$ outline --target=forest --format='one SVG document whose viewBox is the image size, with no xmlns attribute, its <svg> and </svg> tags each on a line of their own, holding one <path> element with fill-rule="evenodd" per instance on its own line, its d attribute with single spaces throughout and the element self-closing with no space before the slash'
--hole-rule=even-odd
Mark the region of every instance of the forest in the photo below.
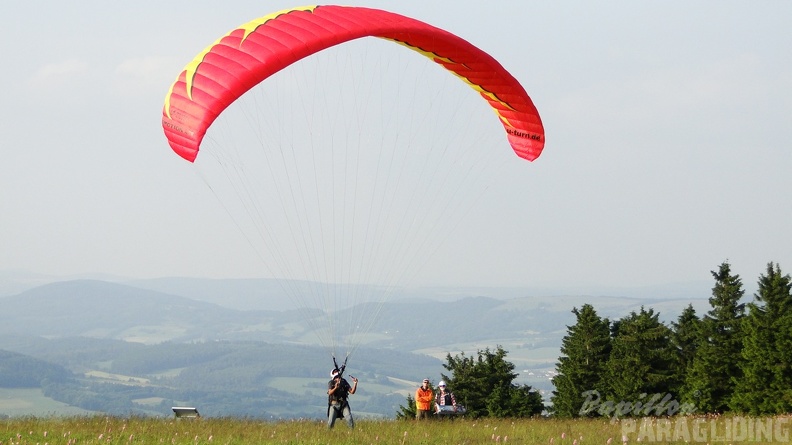
<svg viewBox="0 0 792 445">
<path fill-rule="evenodd" d="M 701 316 L 689 305 L 669 327 L 659 321 L 659 314 L 647 307 L 614 321 L 598 316 L 595 306 L 587 304 L 573 310 L 576 320 L 563 339 L 550 410 L 553 415 L 562 417 L 633 416 L 665 416 L 688 413 L 770 415 L 792 412 L 792 296 L 790 275 L 782 273 L 780 266 L 771 262 L 758 280 L 758 290 L 751 301 L 745 303 L 743 282 L 740 276 L 732 272 L 730 264 L 724 261 L 712 274 L 714 281 L 709 311 Z"/>
</svg>

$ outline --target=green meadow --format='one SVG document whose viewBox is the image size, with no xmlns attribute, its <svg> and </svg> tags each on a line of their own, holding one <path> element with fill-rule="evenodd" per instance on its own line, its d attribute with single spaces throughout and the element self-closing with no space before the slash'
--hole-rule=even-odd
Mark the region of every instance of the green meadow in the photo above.
<svg viewBox="0 0 792 445">
<path fill-rule="evenodd" d="M 466 419 L 417 421 L 379 420 L 360 420 L 352 430 L 342 420 L 330 431 L 323 422 L 302 420 L 270 422 L 237 418 L 207 418 L 189 419 L 132 417 L 128 418 L 100 416 L 36 417 L 29 416 L 0 420 L 0 444 L 174 444 L 325 444 L 342 445 L 375 444 L 526 444 L 565 445 L 647 443 L 669 444 L 760 443 L 789 443 L 789 421 L 784 417 L 752 418 L 711 416 L 706 417 L 649 418 L 632 420 L 586 419 L 571 420 L 542 418 L 513 420 L 505 419 Z"/>
</svg>

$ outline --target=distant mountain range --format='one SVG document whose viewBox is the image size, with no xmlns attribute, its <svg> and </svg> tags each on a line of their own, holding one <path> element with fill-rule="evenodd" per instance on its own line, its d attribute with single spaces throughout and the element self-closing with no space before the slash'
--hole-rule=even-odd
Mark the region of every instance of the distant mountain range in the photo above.
<svg viewBox="0 0 792 445">
<path fill-rule="evenodd" d="M 98 280 L 77 280 L 48 283 L 0 298 L 0 335 L 22 335 L 48 338 L 81 337 L 112 339 L 149 344 L 165 342 L 189 342 L 209 340 L 253 340 L 310 343 L 311 319 L 324 316 L 320 309 L 298 308 L 279 293 L 280 286 L 269 280 L 212 280 L 181 278 L 129 281 L 125 284 Z M 394 348 L 405 351 L 424 353 L 442 358 L 448 353 L 471 352 L 489 346 L 501 345 L 519 357 L 520 367 L 552 366 L 557 357 L 557 350 L 568 326 L 575 322 L 571 309 L 590 302 L 602 317 L 616 319 L 638 310 L 642 306 L 654 308 L 665 321 L 673 321 L 689 303 L 701 314 L 709 309 L 707 298 L 667 299 L 600 296 L 527 296 L 503 298 L 504 290 L 495 298 L 468 290 L 466 295 L 461 290 L 435 289 L 423 295 L 418 291 L 413 295 L 390 301 L 370 311 L 379 313 L 370 331 L 376 335 L 365 341 L 366 346 Z"/>
<path fill-rule="evenodd" d="M 213 303 L 233 309 L 284 310 L 298 308 L 293 301 L 281 298 L 284 280 L 266 279 L 220 279 L 169 277 L 149 279 L 137 279 L 99 274 L 87 274 L 65 277 L 14 271 L 0 270 L 0 298 L 14 295 L 45 284 L 78 280 L 95 280 L 128 285 Z M 407 298 L 427 298 L 439 301 L 455 301 L 465 297 L 484 296 L 502 300 L 524 297 L 530 297 L 546 299 L 561 295 L 608 296 L 647 300 L 695 300 L 708 298 L 711 294 L 712 281 L 699 281 L 646 286 L 594 286 L 572 285 L 521 287 L 451 287 L 447 286 L 421 287 L 401 290 L 400 294 Z M 297 286 L 309 286 L 307 282 Z M 754 292 L 746 288 L 746 294 Z"/>
<path fill-rule="evenodd" d="M 216 280 L 169 278 L 155 280 L 83 279 L 50 282 L 44 277 L 30 277 L 12 282 L 0 278 L 4 289 L 17 288 L 21 291 L 0 297 L 0 350 L 12 351 L 64 367 L 91 382 L 111 381 L 137 382 L 138 393 L 112 400 L 120 412 L 137 406 L 135 400 L 157 400 L 156 412 L 167 411 L 169 388 L 189 386 L 196 379 L 215 391 L 201 394 L 199 401 L 220 415 L 229 413 L 229 405 L 218 400 L 237 387 L 227 382 L 244 381 L 252 388 L 266 388 L 271 401 L 266 411 L 283 416 L 300 416 L 322 410 L 312 406 L 304 412 L 285 411 L 289 397 L 306 397 L 309 403 L 323 397 L 322 380 L 329 363 L 315 359 L 322 356 L 317 327 L 326 324 L 324 317 L 335 317 L 317 308 L 299 307 L 281 295 L 281 284 L 268 280 Z M 356 358 L 355 368 L 367 377 L 369 392 L 361 398 L 371 415 L 390 415 L 411 390 L 411 379 L 427 375 L 439 375 L 447 355 L 474 354 L 480 350 L 502 346 L 520 373 L 516 383 L 528 384 L 548 395 L 562 338 L 575 321 L 572 309 L 590 302 L 601 316 L 615 320 L 643 307 L 653 308 L 666 323 L 674 320 L 691 303 L 700 316 L 709 309 L 707 293 L 698 298 L 641 298 L 567 295 L 531 296 L 518 289 L 459 289 L 437 288 L 410 291 L 380 305 L 366 301 L 342 310 L 361 314 L 373 324 L 359 340 L 364 359 Z M 82 395 L 73 395 L 84 382 L 72 387 L 68 382 L 50 391 L 60 391 L 67 400 L 83 399 Z M 98 385 L 98 402 L 119 395 Z M 156 389 L 147 383 L 162 379 L 178 379 Z M 278 354 L 280 366 L 275 368 L 266 360 Z M 254 399 L 242 415 L 258 408 Z M 292 395 L 277 392 L 286 384 Z M 238 358 L 231 361 L 222 354 L 232 354 Z M 311 283 L 291 283 L 296 286 L 307 286 Z"/>
</svg>

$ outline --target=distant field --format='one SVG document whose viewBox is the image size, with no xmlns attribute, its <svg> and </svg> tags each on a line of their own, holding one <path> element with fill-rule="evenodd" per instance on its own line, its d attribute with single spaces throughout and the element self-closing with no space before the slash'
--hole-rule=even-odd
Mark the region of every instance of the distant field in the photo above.
<svg viewBox="0 0 792 445">
<path fill-rule="evenodd" d="M 96 379 L 121 384 L 127 384 L 139 386 L 144 386 L 150 384 L 150 379 L 131 376 L 110 373 L 102 371 L 95 370 L 93 371 L 89 371 L 84 374 L 87 377 L 95 378 Z"/>
<path fill-rule="evenodd" d="M 350 399 L 354 414 L 359 418 L 383 418 L 382 414 L 366 412 L 359 408 L 364 402 L 368 402 L 372 394 L 398 394 L 406 400 L 407 395 L 412 395 L 418 386 L 417 382 L 400 381 L 395 379 L 389 379 L 392 384 L 387 386 L 374 382 L 361 382 L 358 391 Z M 268 386 L 279 390 L 302 395 L 310 395 L 318 401 L 324 402 L 326 400 L 327 380 L 320 380 L 311 378 L 293 377 L 279 377 L 268 380 Z M 321 406 L 316 409 L 320 414 L 325 407 Z M 276 414 L 286 414 L 273 409 L 271 411 Z M 395 416 L 395 410 L 391 415 Z"/>
<path fill-rule="evenodd" d="M 508 352 L 508 361 L 515 365 L 515 371 L 518 375 L 514 382 L 521 385 L 526 384 L 531 386 L 535 389 L 546 392 L 554 389 L 550 380 L 554 373 L 555 367 L 560 353 L 559 348 L 551 347 L 533 347 L 527 340 L 518 341 L 514 339 L 503 339 L 491 340 L 491 344 L 503 346 Z M 418 349 L 410 352 L 418 354 L 429 355 L 445 362 L 450 349 L 452 357 L 463 352 L 469 356 L 475 356 L 476 352 L 487 347 L 481 344 L 473 343 L 460 343 L 449 346 Z"/>
<path fill-rule="evenodd" d="M 268 386 L 277 389 L 290 392 L 296 394 L 312 394 L 323 400 L 327 390 L 327 380 L 319 380 L 314 378 L 292 377 L 275 377 L 268 380 Z M 368 396 L 364 393 L 389 393 L 412 394 L 419 385 L 418 382 L 410 382 L 393 379 L 389 379 L 391 385 L 387 386 L 372 382 L 360 382 L 360 391 L 354 395 L 355 399 Z M 352 383 L 350 378 L 346 377 L 350 384 Z M 393 385 L 397 386 L 395 389 Z"/>
<path fill-rule="evenodd" d="M 63 416 L 92 414 L 93 412 L 71 406 L 44 396 L 41 389 L 16 389 L 0 388 L 0 417 L 43 416 Z M 390 386 L 375 382 L 361 382 L 359 390 L 352 398 L 353 409 L 358 418 L 383 418 L 383 414 L 367 412 L 360 408 L 373 396 L 380 394 L 398 394 L 406 400 L 406 396 L 413 393 L 414 389 L 418 386 L 417 382 L 400 381 L 392 378 Z M 268 380 L 267 386 L 277 390 L 289 392 L 298 395 L 310 395 L 319 403 L 315 411 L 320 414 L 326 408 L 323 404 L 326 400 L 326 389 L 327 380 L 323 379 L 298 377 L 279 377 Z M 151 382 L 147 379 L 92 370 L 84 374 L 97 381 L 137 386 L 149 386 Z M 159 405 L 163 399 L 158 396 L 132 400 L 138 409 Z M 279 411 L 276 407 L 269 410 L 274 414 L 289 417 L 291 412 L 288 406 L 284 405 L 285 410 Z M 0 436 L 0 445 L 3 443 Z M 395 415 L 395 411 L 390 415 Z"/>
<path fill-rule="evenodd" d="M 63 416 L 91 414 L 91 412 L 79 408 L 73 407 L 44 396 L 41 389 L 16 389 L 0 388 L 0 415 L 4 415 L 12 417 L 25 416 Z"/>
</svg>

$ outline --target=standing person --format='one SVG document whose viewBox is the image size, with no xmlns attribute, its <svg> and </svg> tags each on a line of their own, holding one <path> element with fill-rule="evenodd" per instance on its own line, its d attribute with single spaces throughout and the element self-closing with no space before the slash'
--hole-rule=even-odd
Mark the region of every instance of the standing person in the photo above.
<svg viewBox="0 0 792 445">
<path fill-rule="evenodd" d="M 438 414 L 451 414 L 457 412 L 457 403 L 454 394 L 448 390 L 445 382 L 441 380 L 438 385 L 438 392 L 436 396 L 436 409 Z"/>
<path fill-rule="evenodd" d="M 356 392 L 358 381 L 355 377 L 350 376 L 353 382 L 352 386 L 341 376 L 341 372 L 337 369 L 331 370 L 331 379 L 328 383 L 328 428 L 333 428 L 336 419 L 341 418 L 346 419 L 349 428 L 354 428 L 354 422 L 348 400 L 348 396 Z"/>
<path fill-rule="evenodd" d="M 421 387 L 417 389 L 415 394 L 416 410 L 416 420 L 428 419 L 430 415 L 431 404 L 434 398 L 434 394 L 432 388 L 431 388 L 429 379 L 424 379 Z"/>
</svg>

